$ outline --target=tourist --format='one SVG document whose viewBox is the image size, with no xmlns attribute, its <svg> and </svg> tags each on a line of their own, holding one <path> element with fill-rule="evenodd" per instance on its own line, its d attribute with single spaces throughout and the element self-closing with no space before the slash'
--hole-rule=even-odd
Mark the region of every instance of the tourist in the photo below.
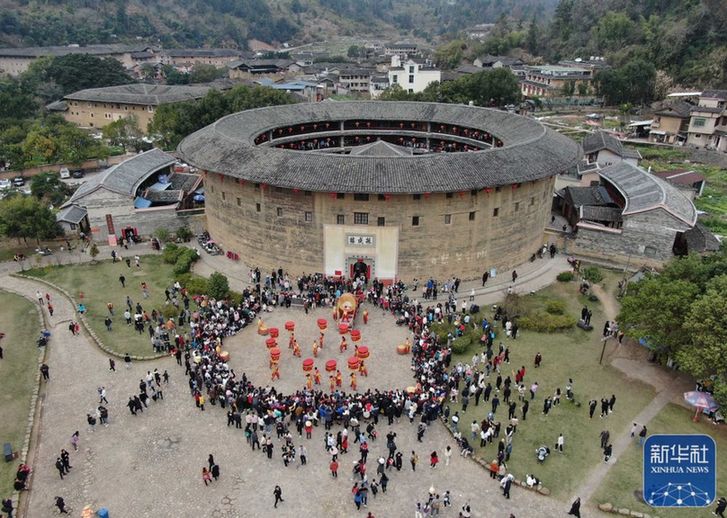
<svg viewBox="0 0 727 518">
<path fill-rule="evenodd" d="M 579 496 L 572 504 L 570 509 L 568 513 L 568 515 L 572 515 L 576 517 L 576 518 L 580 518 L 580 511 L 581 501 Z"/>
<path fill-rule="evenodd" d="M 279 502 L 284 502 L 284 500 L 282 497 L 282 490 L 279 485 L 276 485 L 273 493 L 275 498 L 274 507 L 276 509 Z"/>
<path fill-rule="evenodd" d="M 67 510 L 66 511 L 66 506 L 65 502 L 63 498 L 59 496 L 55 496 L 55 506 L 59 509 L 59 513 L 64 514 L 69 514 Z"/>
</svg>

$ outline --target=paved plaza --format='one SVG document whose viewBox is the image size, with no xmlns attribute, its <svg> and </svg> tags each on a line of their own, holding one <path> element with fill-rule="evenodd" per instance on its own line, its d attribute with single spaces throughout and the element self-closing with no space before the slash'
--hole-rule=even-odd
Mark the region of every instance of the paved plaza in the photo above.
<svg viewBox="0 0 727 518">
<path fill-rule="evenodd" d="M 413 516 L 416 502 L 424 500 L 431 486 L 439 493 L 451 490 L 454 509 L 444 513 L 455 516 L 462 503 L 470 502 L 474 516 L 501 517 L 557 516 L 567 512 L 567 504 L 513 487 L 511 500 L 504 499 L 498 486 L 480 466 L 455 454 L 449 467 L 441 463 L 434 471 L 428 467 L 429 454 L 435 449 L 441 456 L 446 445 L 456 446 L 442 424 L 436 423 L 427 431 L 423 443 L 416 443 L 415 428 L 405 419 L 394 426 L 398 446 L 405 456 L 402 472 L 392 470 L 387 494 L 370 495 L 368 508 L 356 512 L 351 491 L 351 467 L 358 457 L 357 448 L 342 456 L 338 480 L 332 479 L 328 470 L 328 457 L 323 446 L 324 427 L 314 429 L 312 440 L 295 437 L 296 446 L 303 444 L 308 451 L 308 465 L 283 467 L 279 440 L 275 444 L 273 460 L 250 450 L 241 431 L 227 426 L 224 410 L 208 405 L 204 413 L 194 406 L 183 370 L 171 357 L 126 368 L 118 360 L 116 373 L 108 370 L 108 358 L 82 334 L 74 338 L 67 329 L 67 322 L 74 317 L 70 304 L 55 291 L 49 290 L 57 309 L 50 321 L 53 334 L 48 353 L 50 379 L 42 393 L 42 409 L 38 423 L 40 439 L 30 453 L 34 471 L 26 516 L 37 517 L 55 515 L 54 496 L 63 496 L 76 516 L 85 505 L 109 508 L 112 517 L 177 517 L 328 516 L 332 517 L 365 516 L 369 510 L 378 518 Z M 363 342 L 371 347 L 370 378 L 361 382 L 359 389 L 401 387 L 411 384 L 410 357 L 396 355 L 395 347 L 407 334 L 391 319 L 372 309 L 369 326 L 363 326 Z M 269 384 L 264 341 L 252 326 L 226 342 L 234 370 L 247 372 L 256 383 Z M 138 393 L 138 382 L 153 368 L 170 372 L 170 384 L 164 388 L 164 401 L 153 402 L 138 416 L 131 415 L 125 405 L 129 396 Z M 302 309 L 279 310 L 264 317 L 267 326 L 279 325 L 282 339 L 288 336 L 282 325 L 286 319 L 297 321 L 304 359 L 317 332 L 318 311 L 306 316 Z M 299 359 L 293 359 L 285 343 L 282 348 L 280 389 L 287 391 L 304 382 Z M 90 432 L 84 416 L 98 405 L 96 388 L 104 385 L 108 391 L 110 424 Z M 71 472 L 62 481 L 53 463 L 61 448 L 72 450 L 69 440 L 76 429 L 82 434 L 78 453 L 71 451 Z M 4 276 L 2 286 L 32 299 L 39 284 Z M 211 452 L 221 467 L 221 479 L 206 488 L 200 474 Z M 338 353 L 335 330 L 330 327 L 323 360 L 329 357 L 342 361 L 349 355 Z M 369 472 L 373 475 L 375 458 L 386 453 L 385 438 L 370 445 Z M 272 490 L 277 483 L 282 487 L 284 502 L 274 511 Z M 413 449 L 421 461 L 415 473 L 407 462 Z M 390 430 L 382 421 L 377 429 L 382 436 Z"/>
</svg>

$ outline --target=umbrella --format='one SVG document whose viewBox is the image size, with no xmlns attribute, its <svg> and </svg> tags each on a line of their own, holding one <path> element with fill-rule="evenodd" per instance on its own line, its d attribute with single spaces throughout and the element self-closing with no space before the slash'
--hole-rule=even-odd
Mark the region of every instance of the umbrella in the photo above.
<svg viewBox="0 0 727 518">
<path fill-rule="evenodd" d="M 690 391 L 683 394 L 685 401 L 691 405 L 697 408 L 694 420 L 698 420 L 699 410 L 702 409 L 708 412 L 713 412 L 717 410 L 719 406 L 712 397 L 712 395 L 706 392 L 698 391 Z"/>
<path fill-rule="evenodd" d="M 691 405 L 696 407 L 705 409 L 710 412 L 716 411 L 719 407 L 713 398 L 712 395 L 706 392 L 696 391 L 689 392 L 684 392 L 684 400 Z"/>
</svg>

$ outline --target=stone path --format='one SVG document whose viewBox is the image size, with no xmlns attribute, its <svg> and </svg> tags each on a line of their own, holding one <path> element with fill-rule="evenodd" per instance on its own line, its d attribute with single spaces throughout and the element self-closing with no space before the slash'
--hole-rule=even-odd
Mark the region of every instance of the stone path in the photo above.
<svg viewBox="0 0 727 518">
<path fill-rule="evenodd" d="M 249 450 L 240 431 L 225 426 L 224 411 L 212 405 L 203 413 L 196 409 L 190 397 L 183 371 L 171 358 L 135 364 L 128 370 L 118 361 L 116 372 L 108 372 L 108 358 L 83 335 L 74 338 L 65 327 L 74 314 L 71 304 L 52 289 L 51 295 L 57 310 L 49 322 L 52 334 L 47 354 L 51 380 L 45 384 L 38 418 L 39 438 L 31 444 L 31 462 L 34 472 L 31 490 L 24 495 L 19 516 L 36 517 L 54 515 L 53 502 L 56 495 L 63 496 L 75 516 L 86 505 L 109 507 L 111 516 L 158 517 L 291 517 L 308 516 L 349 517 L 357 514 L 352 502 L 350 472 L 354 454 L 343 455 L 338 480 L 331 479 L 322 443 L 323 429 L 314 429 L 314 440 L 296 439 L 308 449 L 309 464 L 304 467 L 284 467 L 280 459 L 280 445 L 277 441 L 273 461 Z M 489 479 L 480 466 L 455 454 L 449 467 L 442 464 L 435 470 L 429 469 L 427 459 L 432 450 L 442 451 L 452 441 L 448 432 L 438 423 L 429 428 L 423 443 L 416 443 L 415 428 L 404 420 L 391 428 L 398 433 L 398 446 L 404 453 L 404 470 L 390 472 L 389 492 L 369 499 L 369 510 L 379 518 L 411 516 L 416 502 L 424 498 L 430 486 L 452 492 L 455 509 L 469 501 L 476 517 L 515 515 L 519 518 L 563 515 L 568 505 L 518 488 L 512 489 L 512 500 L 503 499 L 498 485 Z M 139 380 L 152 368 L 168 369 L 172 380 L 165 390 L 165 400 L 150 404 L 143 414 L 132 416 L 124 406 L 128 396 L 137 392 Z M 97 405 L 96 387 L 105 385 L 109 399 L 110 425 L 90 431 L 84 417 Z M 205 488 L 199 475 L 209 453 L 213 453 L 223 469 L 221 480 Z M 4 287 L 34 300 L 39 283 L 0 275 Z M 53 464 L 61 447 L 71 451 L 71 473 L 61 480 Z M 286 501 L 275 513 L 272 508 L 272 488 L 280 483 Z M 369 460 L 385 453 L 385 444 L 380 440 L 372 444 Z M 81 433 L 79 452 L 73 452 L 68 439 L 76 429 Z M 421 461 L 416 473 L 407 464 L 412 449 L 417 451 Z M 382 324 L 376 332 L 389 333 L 391 329 Z M 381 423 L 378 430 L 384 435 L 389 429 Z"/>
</svg>

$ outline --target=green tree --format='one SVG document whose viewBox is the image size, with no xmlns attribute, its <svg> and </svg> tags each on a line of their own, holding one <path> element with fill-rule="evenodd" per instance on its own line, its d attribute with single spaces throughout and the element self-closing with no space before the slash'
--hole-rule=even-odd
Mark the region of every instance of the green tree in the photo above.
<svg viewBox="0 0 727 518">
<path fill-rule="evenodd" d="M 706 293 L 690 305 L 684 326 L 690 337 L 690 346 L 682 347 L 677 353 L 677 359 L 681 368 L 698 379 L 713 377 L 715 385 L 715 393 L 723 406 L 727 404 L 727 349 L 727 275 L 721 275 L 712 279 L 707 285 Z"/>
<path fill-rule="evenodd" d="M 92 243 L 89 250 L 89 254 L 92 258 L 92 262 L 96 262 L 96 257 L 98 256 L 100 252 L 96 243 L 92 241 Z"/>
<path fill-rule="evenodd" d="M 112 86 L 131 83 L 132 79 L 118 60 L 111 58 L 102 59 L 88 54 L 68 54 L 68 55 L 39 60 L 31 64 L 28 71 L 22 76 L 22 80 L 28 85 L 34 89 L 45 83 L 51 83 L 58 86 L 60 95 L 64 95 L 84 89 Z"/>
<path fill-rule="evenodd" d="M 226 276 L 218 272 L 214 272 L 208 279 L 208 293 L 210 297 L 219 300 L 226 298 L 229 293 L 229 284 Z"/>
<path fill-rule="evenodd" d="M 361 47 L 355 45 L 351 45 L 348 49 L 347 52 L 347 56 L 350 58 L 354 58 L 362 56 L 362 51 L 365 50 Z"/>
<path fill-rule="evenodd" d="M 56 173 L 47 172 L 33 176 L 30 183 L 31 195 L 40 200 L 43 200 L 56 206 L 60 205 L 70 193 L 70 188 L 60 180 L 60 176 Z"/>
<path fill-rule="evenodd" d="M 31 117 L 35 114 L 38 109 L 38 105 L 33 97 L 32 92 L 22 87 L 21 82 L 15 79 L 0 80 L 0 119 L 21 119 Z"/>
<path fill-rule="evenodd" d="M 103 127 L 102 130 L 103 137 L 109 141 L 113 145 L 122 147 L 126 153 L 128 147 L 137 150 L 141 147 L 141 141 L 143 134 L 139 127 L 137 117 L 133 115 L 117 120 Z"/>
<path fill-rule="evenodd" d="M 632 286 L 627 296 L 623 298 L 618 321 L 620 325 L 630 336 L 647 339 L 650 346 L 659 353 L 665 355 L 674 353 L 689 341 L 690 337 L 684 326 L 686 316 L 685 301 L 692 301 L 699 293 L 698 287 L 691 283 L 683 280 L 664 279 L 659 276 L 648 278 Z"/>
<path fill-rule="evenodd" d="M 633 42 L 637 36 L 638 28 L 637 24 L 631 20 L 629 16 L 623 12 L 615 12 L 609 11 L 599 20 L 598 24 L 595 28 L 596 39 L 599 50 L 604 51 L 619 49 Z"/>
<path fill-rule="evenodd" d="M 599 94 L 604 96 L 607 104 L 614 105 L 628 102 L 639 105 L 648 104 L 654 97 L 654 86 L 656 75 L 656 70 L 653 64 L 640 59 L 629 62 L 622 67 L 604 70 L 598 73 L 595 77 L 596 86 Z"/>
<path fill-rule="evenodd" d="M 213 65 L 205 64 L 195 64 L 192 68 L 189 74 L 189 83 L 207 83 L 227 76 L 227 68 L 218 68 Z"/>
<path fill-rule="evenodd" d="M 567 97 L 573 96 L 576 90 L 575 81 L 571 80 L 568 80 L 564 82 L 562 89 L 562 95 L 566 96 Z"/>
<path fill-rule="evenodd" d="M 172 85 L 188 84 L 190 81 L 190 74 L 178 71 L 174 66 L 166 64 L 162 66 L 162 74 L 164 77 L 167 84 Z"/>
<path fill-rule="evenodd" d="M 37 241 L 54 238 L 62 234 L 62 230 L 56 221 L 55 214 L 45 205 L 33 197 L 18 196 L 4 199 L 0 203 L 0 234 L 10 238 L 25 239 L 31 238 Z"/>
<path fill-rule="evenodd" d="M 460 64 L 464 57 L 465 50 L 467 49 L 467 41 L 458 39 L 441 46 L 436 49 L 434 55 L 434 60 L 440 68 L 447 70 L 456 68 Z"/>
</svg>

